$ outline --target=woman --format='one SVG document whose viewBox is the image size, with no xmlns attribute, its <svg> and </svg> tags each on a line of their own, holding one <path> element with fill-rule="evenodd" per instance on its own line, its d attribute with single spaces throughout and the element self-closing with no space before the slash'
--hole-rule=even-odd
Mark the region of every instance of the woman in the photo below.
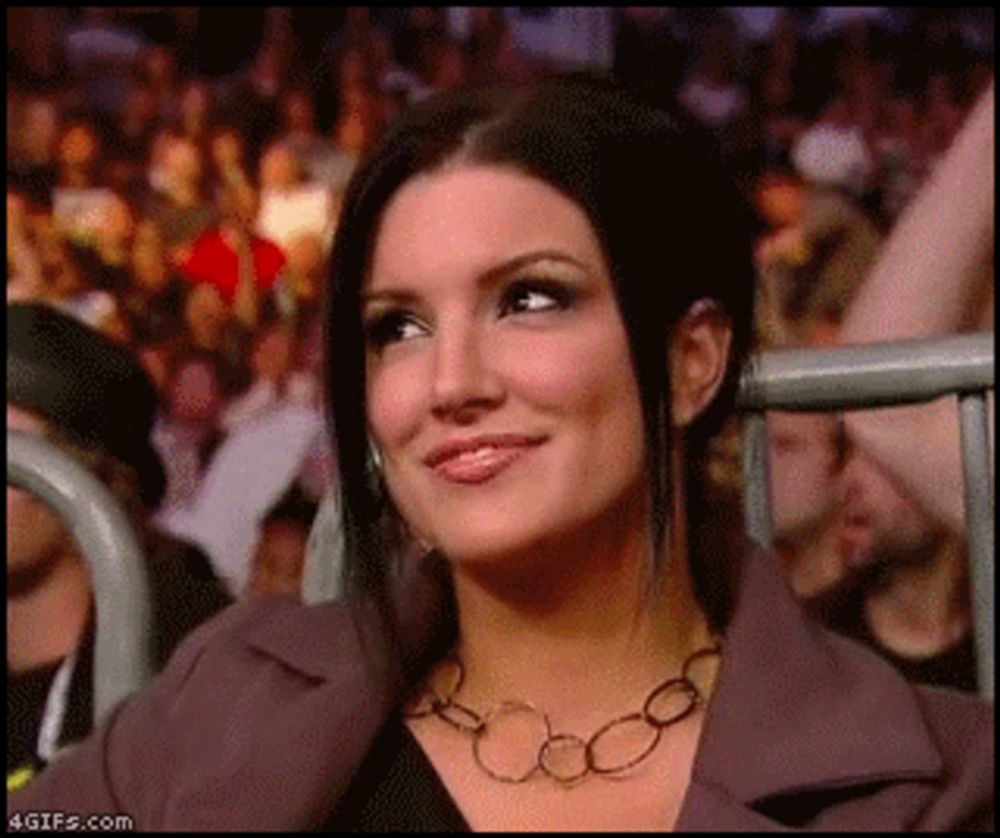
<svg viewBox="0 0 1000 838">
<path fill-rule="evenodd" d="M 8 814 L 43 809 L 128 812 L 140 828 L 523 829 L 844 829 L 984 827 L 992 818 L 991 713 L 974 699 L 913 689 L 872 655 L 807 623 L 770 555 L 725 550 L 735 525 L 706 507 L 702 460 L 708 439 L 729 411 L 751 323 L 753 226 L 731 186 L 696 140 L 668 116 L 634 104 L 604 85 L 560 80 L 526 92 L 455 93 L 429 100 L 397 123 L 351 182 L 333 256 L 328 365 L 346 541 L 346 603 L 307 607 L 279 598 L 238 606 L 189 643 L 150 691 L 124 703 L 106 727 L 24 795 L 8 798 Z M 677 213 L 662 212 L 674 194 L 685 202 Z"/>
</svg>

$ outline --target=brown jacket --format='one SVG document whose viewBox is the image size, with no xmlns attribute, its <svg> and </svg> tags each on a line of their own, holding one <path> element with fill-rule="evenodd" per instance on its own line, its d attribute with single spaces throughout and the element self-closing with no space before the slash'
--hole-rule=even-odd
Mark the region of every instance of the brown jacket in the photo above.
<svg viewBox="0 0 1000 838">
<path fill-rule="evenodd" d="M 967 695 L 911 686 L 872 653 L 811 623 L 793 599 L 772 556 L 750 553 L 743 566 L 734 615 L 725 636 L 722 672 L 708 709 L 690 786 L 677 825 L 677 830 L 923 830 L 992 829 L 993 819 L 993 711 L 989 705 Z M 363 662 L 356 633 L 342 605 L 303 606 L 285 598 L 236 606 L 188 640 L 149 690 L 122 703 L 107 724 L 23 791 L 8 797 L 8 813 L 35 811 L 129 813 L 139 829 L 303 829 L 319 825 L 344 791 L 395 701 Z"/>
</svg>

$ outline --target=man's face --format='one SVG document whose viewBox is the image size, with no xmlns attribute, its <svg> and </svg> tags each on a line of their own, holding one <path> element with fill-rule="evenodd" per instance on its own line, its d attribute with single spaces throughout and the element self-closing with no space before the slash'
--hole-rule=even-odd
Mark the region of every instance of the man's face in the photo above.
<svg viewBox="0 0 1000 838">
<path fill-rule="evenodd" d="M 7 572 L 8 578 L 37 568 L 66 548 L 70 542 L 69 532 L 55 513 L 34 495 L 24 490 L 8 484 L 7 493 Z M 7 411 L 7 430 L 17 430 L 41 437 L 45 431 L 46 423 L 36 415 L 17 406 L 8 404 Z"/>
<path fill-rule="evenodd" d="M 808 413 L 773 412 L 768 412 L 768 426 L 770 441 L 770 470 L 776 539 L 781 543 L 797 547 L 831 524 L 841 504 L 842 494 L 840 463 L 836 442 L 836 420 L 828 415 Z"/>
<path fill-rule="evenodd" d="M 902 494 L 888 475 L 872 460 L 861 451 L 854 451 L 847 462 L 844 473 L 846 504 L 842 543 L 845 561 L 854 568 L 885 561 L 900 561 L 925 555 L 932 550 L 940 531 L 922 509 Z"/>
</svg>

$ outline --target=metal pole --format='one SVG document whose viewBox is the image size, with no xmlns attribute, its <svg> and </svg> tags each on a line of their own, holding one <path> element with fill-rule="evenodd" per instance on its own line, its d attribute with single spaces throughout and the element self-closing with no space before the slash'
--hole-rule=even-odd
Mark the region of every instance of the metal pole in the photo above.
<svg viewBox="0 0 1000 838">
<path fill-rule="evenodd" d="M 93 582 L 97 623 L 94 664 L 94 721 L 98 724 L 120 700 L 143 686 L 151 676 L 150 589 L 143 555 L 131 526 L 112 495 L 101 482 L 75 460 L 48 442 L 21 432 L 8 430 L 7 481 L 31 492 L 48 504 L 67 525 L 87 561 Z"/>
<path fill-rule="evenodd" d="M 769 350 L 755 355 L 746 365 L 738 399 L 739 409 L 746 411 L 773 410 L 799 410 L 816 411 L 866 408 L 929 401 L 948 394 L 986 390 L 993 387 L 995 354 L 992 332 L 934 340 L 919 340 L 812 350 L 806 349 L 783 349 Z"/>
<path fill-rule="evenodd" d="M 769 444 L 766 414 L 762 412 L 754 412 L 744 416 L 743 470 L 745 491 L 744 508 L 747 531 L 750 538 L 765 548 L 773 547 L 774 533 L 772 512 L 769 461 Z"/>
<path fill-rule="evenodd" d="M 341 576 L 344 559 L 344 546 L 343 529 L 337 490 L 333 489 L 327 492 L 322 499 L 311 529 L 307 544 L 303 575 L 302 592 L 303 601 L 309 604 L 321 603 L 341 598 L 342 592 Z"/>
<path fill-rule="evenodd" d="M 988 429 L 985 393 L 964 393 L 960 398 L 961 436 L 963 461 L 966 526 L 968 537 L 980 694 L 991 701 L 994 695 L 994 548 L 993 493 L 990 475 L 990 459 Z"/>
</svg>

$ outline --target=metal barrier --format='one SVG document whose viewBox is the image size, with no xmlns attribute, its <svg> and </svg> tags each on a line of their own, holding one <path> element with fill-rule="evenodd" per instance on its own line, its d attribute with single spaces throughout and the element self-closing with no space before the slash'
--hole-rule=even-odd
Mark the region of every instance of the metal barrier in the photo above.
<svg viewBox="0 0 1000 838">
<path fill-rule="evenodd" d="M 344 559 L 344 540 L 341 519 L 339 496 L 335 490 L 328 490 L 321 501 L 308 538 L 303 571 L 302 590 L 303 601 L 310 605 L 337 599 L 341 594 L 341 570 Z"/>
<path fill-rule="evenodd" d="M 774 542 L 765 410 L 820 411 L 872 408 L 930 401 L 951 394 L 959 396 L 965 508 L 972 582 L 980 694 L 992 701 L 994 692 L 994 567 L 993 486 L 985 394 L 994 389 L 994 335 L 989 333 L 934 340 L 909 341 L 818 350 L 772 350 L 755 356 L 744 370 L 737 407 L 744 412 L 744 467 L 746 523 L 750 537 L 768 548 Z"/>
<path fill-rule="evenodd" d="M 737 406 L 746 414 L 744 456 L 747 525 L 750 536 L 767 547 L 773 539 L 764 411 L 773 409 L 809 411 L 855 409 L 927 401 L 955 392 L 960 398 L 966 513 L 969 536 L 981 693 L 993 700 L 993 626 L 994 557 L 993 496 L 984 393 L 994 387 L 993 334 L 924 341 L 817 350 L 773 350 L 753 357 L 744 372 Z M 99 722 L 120 699 L 139 688 L 150 678 L 150 610 L 149 587 L 141 551 L 125 517 L 103 485 L 75 461 L 47 443 L 19 432 L 8 431 L 8 481 L 38 495 L 67 521 L 92 570 L 97 606 L 97 630 L 94 679 L 94 718 Z M 306 565 L 305 600 L 320 601 L 338 596 L 338 567 L 342 544 L 336 503 L 329 498 L 312 531 Z"/>
<path fill-rule="evenodd" d="M 141 549 L 130 524 L 114 498 L 100 481 L 74 459 L 48 442 L 21 432 L 8 430 L 7 482 L 32 492 L 46 502 L 67 525 L 85 557 L 92 575 L 96 607 L 96 630 L 93 681 L 93 705 L 95 726 L 124 697 L 142 687 L 151 677 L 151 611 L 148 576 Z"/>
</svg>

